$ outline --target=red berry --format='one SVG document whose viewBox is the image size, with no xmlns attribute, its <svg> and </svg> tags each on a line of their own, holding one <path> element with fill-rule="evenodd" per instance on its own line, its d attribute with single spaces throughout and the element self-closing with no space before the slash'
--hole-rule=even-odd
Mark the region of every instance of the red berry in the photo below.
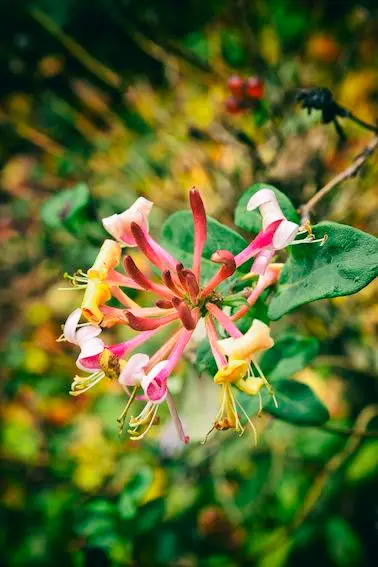
<svg viewBox="0 0 378 567">
<path fill-rule="evenodd" d="M 250 77 L 245 83 L 244 87 L 246 96 L 256 99 L 261 99 L 263 95 L 264 88 L 264 84 L 262 80 L 258 78 L 254 77 Z"/>
<path fill-rule="evenodd" d="M 232 96 L 226 100 L 225 105 L 226 110 L 231 114 L 235 114 L 241 112 L 240 101 L 236 98 Z"/>
<path fill-rule="evenodd" d="M 233 95 L 239 95 L 244 82 L 242 78 L 240 76 L 234 75 L 229 77 L 227 85 L 228 85 L 228 88 Z"/>
</svg>

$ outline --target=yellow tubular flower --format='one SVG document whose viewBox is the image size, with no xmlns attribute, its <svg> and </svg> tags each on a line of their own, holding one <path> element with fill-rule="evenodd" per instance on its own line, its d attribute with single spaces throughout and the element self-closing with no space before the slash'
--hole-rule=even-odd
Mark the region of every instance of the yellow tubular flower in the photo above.
<svg viewBox="0 0 378 567">
<path fill-rule="evenodd" d="M 237 360 L 251 361 L 254 355 L 258 352 L 271 348 L 274 344 L 274 342 L 270 335 L 270 328 L 265 324 L 255 318 L 250 328 L 242 337 L 236 338 L 228 338 L 217 342 L 222 354 L 228 357 L 229 362 Z"/>
<path fill-rule="evenodd" d="M 264 379 L 256 377 L 250 376 L 244 380 L 243 378 L 237 381 L 235 385 L 238 389 L 248 395 L 252 396 L 256 396 L 260 391 L 265 384 Z"/>
<path fill-rule="evenodd" d="M 238 432 L 243 433 L 244 429 L 240 422 L 237 410 L 237 404 L 234 397 L 231 384 L 235 383 L 243 379 L 248 372 L 248 363 L 243 360 L 234 360 L 218 370 L 218 371 L 214 377 L 214 383 L 222 385 L 222 399 L 221 406 L 215 418 L 214 424 L 209 433 L 214 429 L 221 431 L 233 428 Z"/>
<path fill-rule="evenodd" d="M 107 302 L 111 298 L 111 294 L 109 286 L 105 284 L 88 279 L 88 283 L 85 292 L 81 308 L 83 314 L 89 322 L 95 325 L 99 325 L 101 322 L 104 314 L 100 311 L 99 307 Z"/>
<path fill-rule="evenodd" d="M 113 269 L 119 264 L 121 256 L 121 248 L 120 244 L 112 240 L 108 239 L 104 241 L 93 265 L 87 272 L 89 278 L 93 280 L 104 280 L 107 278 L 109 270 Z"/>
<path fill-rule="evenodd" d="M 233 360 L 228 364 L 220 369 L 218 371 L 214 377 L 214 382 L 217 384 L 234 383 L 244 378 L 248 371 L 248 363 L 243 360 Z"/>
</svg>

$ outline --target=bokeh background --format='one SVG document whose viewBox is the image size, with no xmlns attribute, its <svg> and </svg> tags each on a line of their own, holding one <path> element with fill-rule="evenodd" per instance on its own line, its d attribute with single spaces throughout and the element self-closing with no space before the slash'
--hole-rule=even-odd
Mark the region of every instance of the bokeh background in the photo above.
<svg viewBox="0 0 378 567">
<path fill-rule="evenodd" d="M 155 201 L 151 230 L 156 236 L 167 214 L 187 205 L 187 190 L 195 184 L 201 191 L 209 213 L 232 227 L 232 208 L 244 189 L 257 180 L 276 184 L 298 206 L 341 169 L 371 140 L 371 134 L 352 123 L 343 122 L 347 143 L 341 143 L 333 126 L 321 124 L 319 112 L 308 115 L 294 103 L 296 89 L 321 85 L 330 88 L 338 102 L 373 124 L 378 115 L 377 4 L 373 1 L 227 0 L 90 0 L 2 0 L 0 21 L 1 233 L 2 294 L 1 509 L 1 566 L 160 566 L 204 567 L 373 566 L 378 520 L 376 494 L 378 441 L 372 437 L 350 437 L 313 428 L 301 428 L 264 417 L 258 420 L 259 444 L 255 449 L 250 436 L 219 435 L 205 446 L 198 444 L 217 407 L 205 367 L 198 373 L 189 354 L 176 372 L 173 385 L 194 442 L 186 449 L 179 448 L 168 423 L 138 445 L 119 435 L 116 420 L 126 402 L 116 384 L 103 384 L 81 399 L 67 395 L 75 367 L 73 350 L 56 340 L 66 316 L 80 302 L 81 292 L 64 292 L 63 273 L 89 267 L 104 237 L 99 218 L 126 209 L 139 194 Z M 377 396 L 377 285 L 373 283 L 358 294 L 303 307 L 272 326 L 274 336 L 293 331 L 312 341 L 319 353 L 306 368 L 299 367 L 293 378 L 311 385 L 340 427 L 362 427 Z M 373 158 L 361 175 L 338 188 L 316 209 L 315 220 L 325 218 L 376 233 L 378 197 L 377 160 Z M 231 115 L 225 111 L 229 75 L 258 76 L 265 82 L 264 101 L 249 112 Z M 62 192 L 75 188 L 75 215 L 62 214 Z M 128 335 L 123 328 L 109 333 L 117 340 Z"/>
</svg>

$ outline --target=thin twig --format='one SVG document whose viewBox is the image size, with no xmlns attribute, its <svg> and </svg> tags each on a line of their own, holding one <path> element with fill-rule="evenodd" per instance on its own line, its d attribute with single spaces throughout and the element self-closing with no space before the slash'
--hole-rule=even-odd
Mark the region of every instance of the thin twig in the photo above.
<svg viewBox="0 0 378 567">
<path fill-rule="evenodd" d="M 300 208 L 302 223 L 304 223 L 309 220 L 310 214 L 314 208 L 320 201 L 326 195 L 334 188 L 346 180 L 356 175 L 365 163 L 378 147 L 378 137 L 374 137 L 371 141 L 361 153 L 356 157 L 351 165 L 331 180 L 321 189 L 306 203 Z"/>
</svg>

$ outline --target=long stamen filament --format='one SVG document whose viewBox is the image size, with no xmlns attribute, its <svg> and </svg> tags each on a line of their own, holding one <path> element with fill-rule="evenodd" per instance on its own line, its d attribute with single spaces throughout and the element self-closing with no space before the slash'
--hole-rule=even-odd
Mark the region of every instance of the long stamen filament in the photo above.
<svg viewBox="0 0 378 567">
<path fill-rule="evenodd" d="M 119 424 L 119 433 L 121 434 L 123 430 L 124 426 L 124 425 L 128 411 L 136 396 L 138 385 L 136 385 L 133 389 L 131 393 L 128 401 L 125 407 L 120 416 L 117 420 Z"/>
</svg>

